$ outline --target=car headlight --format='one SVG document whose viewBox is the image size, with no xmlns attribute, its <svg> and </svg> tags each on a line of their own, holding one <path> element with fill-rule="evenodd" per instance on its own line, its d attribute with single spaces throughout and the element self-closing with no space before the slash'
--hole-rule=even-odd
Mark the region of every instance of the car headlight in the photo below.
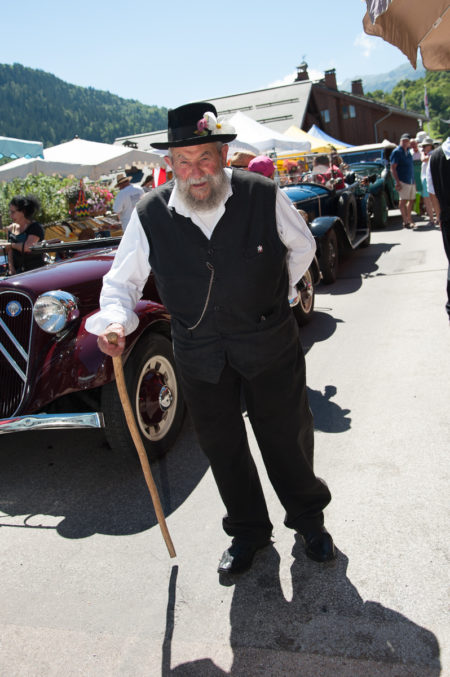
<svg viewBox="0 0 450 677">
<path fill-rule="evenodd" d="M 37 298 L 33 308 L 33 315 L 36 322 L 40 328 L 48 333 L 57 333 L 65 328 L 68 323 L 79 316 L 79 311 L 77 305 L 77 299 L 71 294 L 61 290 L 45 292 Z"/>
</svg>

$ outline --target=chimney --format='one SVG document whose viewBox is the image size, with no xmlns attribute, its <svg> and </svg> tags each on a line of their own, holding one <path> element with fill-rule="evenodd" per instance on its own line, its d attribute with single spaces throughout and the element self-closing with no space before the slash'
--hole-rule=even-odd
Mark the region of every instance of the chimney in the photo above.
<svg viewBox="0 0 450 677">
<path fill-rule="evenodd" d="M 351 82 L 351 93 L 355 95 L 365 96 L 364 95 L 362 81 L 363 80 L 359 79 Z"/>
<path fill-rule="evenodd" d="M 331 89 L 337 90 L 336 74 L 336 70 L 333 68 L 334 69 L 326 70 L 324 74 L 325 76 L 325 86 Z"/>
<path fill-rule="evenodd" d="M 297 65 L 297 75 L 295 79 L 295 82 L 309 80 L 309 76 L 307 71 L 308 65 L 307 63 L 303 61 L 298 67 Z"/>
</svg>

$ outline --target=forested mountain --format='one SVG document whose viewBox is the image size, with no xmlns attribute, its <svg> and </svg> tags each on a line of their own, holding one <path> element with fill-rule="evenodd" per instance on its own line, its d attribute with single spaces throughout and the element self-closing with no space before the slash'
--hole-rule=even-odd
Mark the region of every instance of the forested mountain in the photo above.
<svg viewBox="0 0 450 677">
<path fill-rule="evenodd" d="M 104 91 L 69 84 L 49 73 L 15 64 L 11 65 L 0 64 L 0 135 L 26 139 L 42 141 L 46 147 L 70 140 L 76 135 L 84 139 L 112 143 L 116 137 L 164 129 L 167 125 L 167 109 L 145 105 L 137 101 L 125 99 Z"/>
<path fill-rule="evenodd" d="M 376 100 L 395 105 L 408 109 L 425 113 L 424 96 L 426 87 L 430 119 L 427 131 L 435 138 L 445 138 L 449 134 L 450 124 L 450 71 L 426 71 L 425 77 L 414 81 L 405 79 L 399 81 L 389 94 L 381 90 L 366 93 L 366 95 Z"/>
<path fill-rule="evenodd" d="M 355 75 L 352 79 L 348 79 L 338 84 L 339 89 L 346 91 L 351 91 L 351 84 L 352 80 L 362 79 L 364 91 L 369 91 L 382 90 L 386 93 L 390 93 L 400 80 L 416 80 L 425 77 L 426 71 L 419 59 L 415 70 L 408 62 L 388 72 L 374 75 Z"/>
</svg>

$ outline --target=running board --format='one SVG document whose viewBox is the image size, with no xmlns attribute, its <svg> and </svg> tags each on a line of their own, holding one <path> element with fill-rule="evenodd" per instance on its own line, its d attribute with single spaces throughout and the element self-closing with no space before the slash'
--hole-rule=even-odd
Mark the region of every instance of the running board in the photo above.
<svg viewBox="0 0 450 677">
<path fill-rule="evenodd" d="M 32 430 L 64 429 L 101 428 L 105 428 L 103 413 L 90 412 L 88 413 L 50 414 L 35 414 L 9 418 L 7 419 L 0 419 L 0 434 L 2 434 Z"/>
</svg>

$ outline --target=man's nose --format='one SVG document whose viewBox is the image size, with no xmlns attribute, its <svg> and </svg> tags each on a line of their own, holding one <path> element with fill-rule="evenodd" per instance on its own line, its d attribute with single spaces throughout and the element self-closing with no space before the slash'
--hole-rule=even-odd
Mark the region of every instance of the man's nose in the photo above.
<svg viewBox="0 0 450 677">
<path fill-rule="evenodd" d="M 191 172 L 191 176 L 194 178 L 199 178 L 203 177 L 204 173 L 199 163 L 193 163 L 192 166 Z"/>
</svg>

